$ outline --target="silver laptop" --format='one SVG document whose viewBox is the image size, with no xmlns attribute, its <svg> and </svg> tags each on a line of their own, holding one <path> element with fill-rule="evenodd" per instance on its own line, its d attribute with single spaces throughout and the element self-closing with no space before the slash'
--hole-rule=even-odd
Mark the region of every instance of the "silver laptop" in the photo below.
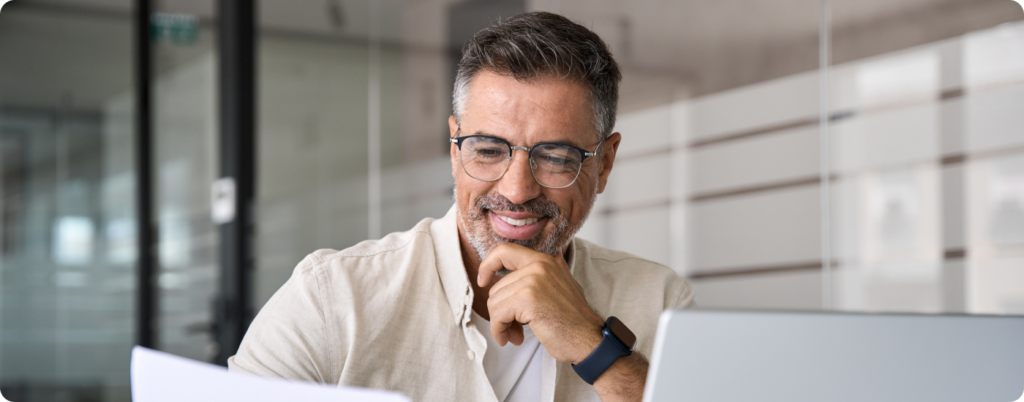
<svg viewBox="0 0 1024 402">
<path fill-rule="evenodd" d="M 653 351 L 644 400 L 648 402 L 675 401 L 872 401 L 946 401 L 999 402 L 1024 401 L 1024 316 L 984 316 L 761 312 L 734 312 L 707 310 L 688 310 L 663 312 Z"/>
</svg>

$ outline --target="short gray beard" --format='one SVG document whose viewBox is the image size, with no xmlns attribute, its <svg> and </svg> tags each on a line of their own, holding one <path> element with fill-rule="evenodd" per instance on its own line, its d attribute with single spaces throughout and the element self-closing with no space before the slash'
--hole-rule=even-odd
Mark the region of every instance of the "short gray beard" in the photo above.
<svg viewBox="0 0 1024 402">
<path fill-rule="evenodd" d="M 464 214 L 458 199 L 458 190 L 456 183 L 453 196 L 459 219 L 466 233 L 467 238 L 481 260 L 485 259 L 489 252 L 502 243 L 515 243 L 542 253 L 554 256 L 564 252 L 589 215 L 596 199 L 597 189 L 595 185 L 581 221 L 574 223 L 570 223 L 565 213 L 553 202 L 542 196 L 521 204 L 515 204 L 499 194 L 490 194 L 478 197 L 474 202 L 471 210 Z M 489 210 L 498 210 L 518 212 L 527 212 L 547 217 L 554 223 L 554 229 L 545 235 L 543 231 L 534 238 L 526 240 L 517 240 L 501 237 L 490 227 Z M 503 277 L 512 271 L 502 267 L 495 275 Z"/>
</svg>

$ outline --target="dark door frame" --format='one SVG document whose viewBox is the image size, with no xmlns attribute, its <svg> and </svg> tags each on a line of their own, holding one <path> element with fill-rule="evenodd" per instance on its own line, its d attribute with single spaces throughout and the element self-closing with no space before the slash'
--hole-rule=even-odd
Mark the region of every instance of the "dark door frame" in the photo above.
<svg viewBox="0 0 1024 402">
<path fill-rule="evenodd" d="M 256 2 L 249 0 L 218 0 L 218 9 L 220 25 L 218 33 L 220 137 L 220 178 L 233 178 L 235 184 L 234 219 L 220 225 L 220 263 L 221 267 L 220 290 L 215 307 L 215 337 L 219 347 L 215 363 L 226 365 L 227 358 L 235 354 L 253 316 L 252 302 L 250 297 L 254 256 L 255 150 L 255 109 L 256 105 L 255 54 L 255 31 Z"/>
<path fill-rule="evenodd" d="M 153 213 L 153 186 L 152 105 L 152 48 L 150 38 L 150 30 L 151 0 L 135 0 L 134 5 L 133 26 L 134 36 L 135 132 L 135 138 L 136 232 L 137 268 L 136 343 L 141 346 L 155 349 L 157 344 L 156 333 L 157 290 L 154 279 L 157 266 L 157 249 L 156 236 L 158 232 Z"/>
<path fill-rule="evenodd" d="M 227 358 L 235 354 L 254 314 L 250 295 L 254 260 L 255 144 L 255 34 L 256 6 L 252 0 L 218 0 L 218 59 L 219 71 L 220 177 L 230 177 L 235 181 L 234 219 L 219 225 L 220 278 L 219 292 L 213 304 L 214 314 L 213 336 L 218 346 L 214 363 L 226 365 Z M 158 301 L 159 289 L 157 285 L 158 255 L 158 229 L 154 208 L 154 177 L 155 157 L 153 143 L 153 50 L 150 35 L 150 20 L 153 0 L 134 0 L 134 18 L 135 138 L 137 225 L 137 279 L 136 344 L 150 348 L 158 349 Z"/>
</svg>

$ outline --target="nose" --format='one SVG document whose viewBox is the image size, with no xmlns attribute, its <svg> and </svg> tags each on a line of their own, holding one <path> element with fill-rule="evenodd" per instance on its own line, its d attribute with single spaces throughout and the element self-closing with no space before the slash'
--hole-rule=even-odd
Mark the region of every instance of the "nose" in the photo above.
<svg viewBox="0 0 1024 402">
<path fill-rule="evenodd" d="M 541 192 L 541 187 L 534 177 L 530 166 L 529 155 L 528 151 L 520 149 L 514 149 L 512 160 L 505 174 L 499 179 L 497 189 L 499 193 L 510 201 L 516 204 L 522 204 L 539 196 Z"/>
</svg>

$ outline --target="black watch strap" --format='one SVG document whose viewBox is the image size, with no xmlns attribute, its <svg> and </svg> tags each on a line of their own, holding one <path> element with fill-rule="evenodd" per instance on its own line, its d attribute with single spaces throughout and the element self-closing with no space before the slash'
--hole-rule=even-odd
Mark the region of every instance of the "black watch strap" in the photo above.
<svg viewBox="0 0 1024 402">
<path fill-rule="evenodd" d="M 585 381 L 589 384 L 593 384 L 617 359 L 623 356 L 629 356 L 632 352 L 632 345 L 624 345 L 611 331 L 608 327 L 607 321 L 602 327 L 603 339 L 596 349 L 586 358 L 578 364 L 572 366 L 575 372 Z M 609 320 L 615 319 L 612 316 Z"/>
</svg>

